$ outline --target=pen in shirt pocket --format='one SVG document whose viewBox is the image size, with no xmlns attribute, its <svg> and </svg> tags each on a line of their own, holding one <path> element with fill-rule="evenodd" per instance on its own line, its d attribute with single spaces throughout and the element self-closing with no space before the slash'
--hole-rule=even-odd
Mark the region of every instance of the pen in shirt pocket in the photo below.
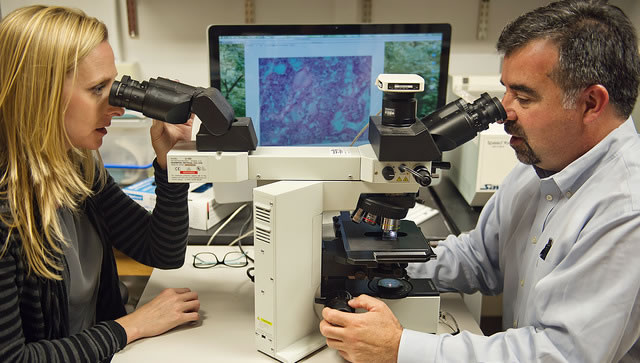
<svg viewBox="0 0 640 363">
<path fill-rule="evenodd" d="M 553 244 L 553 239 L 551 238 L 550 237 L 547 243 L 540 253 L 540 258 L 543 260 L 545 260 L 549 252 L 549 251 Z"/>
</svg>

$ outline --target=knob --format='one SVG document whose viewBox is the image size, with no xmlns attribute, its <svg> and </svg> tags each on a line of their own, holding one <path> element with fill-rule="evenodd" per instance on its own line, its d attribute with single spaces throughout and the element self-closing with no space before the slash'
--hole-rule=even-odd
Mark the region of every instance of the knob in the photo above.
<svg viewBox="0 0 640 363">
<path fill-rule="evenodd" d="M 390 166 L 387 166 L 382 169 L 382 174 L 384 178 L 384 179 L 389 181 L 393 180 L 395 176 L 395 172 L 394 168 Z"/>
</svg>

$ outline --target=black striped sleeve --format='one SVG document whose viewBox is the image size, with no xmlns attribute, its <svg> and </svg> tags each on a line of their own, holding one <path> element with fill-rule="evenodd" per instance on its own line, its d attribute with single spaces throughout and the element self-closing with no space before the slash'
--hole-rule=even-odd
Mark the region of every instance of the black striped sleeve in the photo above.
<svg viewBox="0 0 640 363">
<path fill-rule="evenodd" d="M 125 254 L 146 265 L 166 269 L 181 267 L 184 261 L 189 223 L 187 197 L 189 184 L 185 183 L 168 183 L 167 170 L 162 170 L 154 160 L 156 188 L 156 205 L 152 214 L 148 212 L 125 194 L 111 177 L 103 190 L 96 196 L 98 205 L 104 216 L 108 235 L 113 245 Z"/>
<path fill-rule="evenodd" d="M 45 361 L 50 362 L 90 362 L 106 360 L 126 345 L 126 334 L 123 328 L 114 321 L 101 322 L 93 327 L 67 338 L 50 340 L 40 340 L 33 342 L 26 342 L 24 328 L 44 331 L 44 323 L 41 312 L 27 310 L 21 312 L 21 305 L 19 300 L 28 300 L 38 301 L 37 292 L 32 290 L 35 284 L 21 284 L 22 297 L 19 299 L 18 276 L 21 275 L 17 254 L 9 250 L 0 259 L 0 363 Z"/>
</svg>

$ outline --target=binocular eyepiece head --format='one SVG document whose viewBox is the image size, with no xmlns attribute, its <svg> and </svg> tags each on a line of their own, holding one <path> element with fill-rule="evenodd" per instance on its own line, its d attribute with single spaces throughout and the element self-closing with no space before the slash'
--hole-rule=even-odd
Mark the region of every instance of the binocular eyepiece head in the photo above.
<svg viewBox="0 0 640 363">
<path fill-rule="evenodd" d="M 507 118 L 506 112 L 501 103 L 496 97 L 490 97 L 488 93 L 484 93 L 470 105 L 462 99 L 458 99 L 448 104 L 422 119 L 440 150 L 445 151 L 451 150 L 474 138 L 478 132 L 488 129 L 490 124 Z"/>
<path fill-rule="evenodd" d="M 218 90 L 212 87 L 208 88 L 195 87 L 160 77 L 141 82 L 134 80 L 126 74 L 120 81 L 115 81 L 111 88 L 109 96 L 109 103 L 114 106 L 121 107 L 140 112 L 151 118 L 174 124 L 183 124 L 190 118 L 191 113 L 195 113 L 209 132 L 214 135 L 224 135 L 236 119 L 232 108 Z"/>
</svg>

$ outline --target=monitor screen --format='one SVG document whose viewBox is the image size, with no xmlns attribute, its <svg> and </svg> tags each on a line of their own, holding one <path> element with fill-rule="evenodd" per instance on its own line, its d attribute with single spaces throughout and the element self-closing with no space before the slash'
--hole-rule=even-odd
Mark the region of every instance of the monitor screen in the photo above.
<svg viewBox="0 0 640 363">
<path fill-rule="evenodd" d="M 378 114 L 382 107 L 382 93 L 375 85 L 375 78 L 382 73 L 408 73 L 421 75 L 425 80 L 425 92 L 418 94 L 418 117 L 426 115 L 445 103 L 451 31 L 449 24 L 368 24 L 356 25 L 211 25 L 208 30 L 211 86 L 218 88 L 231 104 L 237 117 L 251 117 L 261 146 L 319 145 L 350 145 L 362 129 L 368 124 L 369 116 Z M 367 133 L 363 133 L 356 144 L 368 143 Z"/>
</svg>

